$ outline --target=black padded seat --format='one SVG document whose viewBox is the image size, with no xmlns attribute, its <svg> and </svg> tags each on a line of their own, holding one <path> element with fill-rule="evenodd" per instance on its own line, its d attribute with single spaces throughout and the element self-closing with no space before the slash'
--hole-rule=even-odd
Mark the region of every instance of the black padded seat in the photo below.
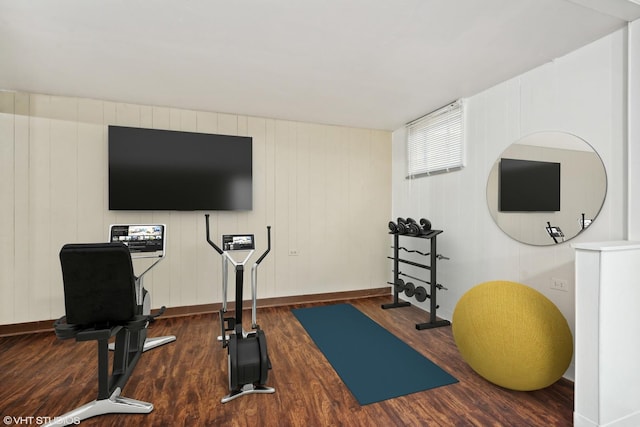
<svg viewBox="0 0 640 427">
<path fill-rule="evenodd" d="M 101 326 L 106 327 L 126 324 L 135 318 L 137 308 L 135 278 L 130 252 L 126 245 L 119 243 L 92 243 L 88 244 L 70 244 L 64 245 L 60 252 L 60 258 L 63 278 L 66 314 L 66 323 L 85 326 Z"/>
</svg>

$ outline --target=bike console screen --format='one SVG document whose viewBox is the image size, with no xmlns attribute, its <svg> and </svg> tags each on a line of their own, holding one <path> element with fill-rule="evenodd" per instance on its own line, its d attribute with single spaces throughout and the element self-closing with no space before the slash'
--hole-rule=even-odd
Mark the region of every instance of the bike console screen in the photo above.
<svg viewBox="0 0 640 427">
<path fill-rule="evenodd" d="M 164 248 L 164 235 L 165 229 L 164 225 L 112 225 L 110 231 L 110 240 L 113 242 L 121 242 L 128 246 L 130 252 L 135 253 L 162 252 Z"/>
</svg>

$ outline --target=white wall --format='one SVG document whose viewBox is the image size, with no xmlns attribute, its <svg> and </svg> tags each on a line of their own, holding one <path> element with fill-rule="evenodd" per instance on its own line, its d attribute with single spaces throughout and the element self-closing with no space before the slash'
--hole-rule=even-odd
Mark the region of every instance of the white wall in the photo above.
<svg viewBox="0 0 640 427">
<path fill-rule="evenodd" d="M 573 242 L 624 239 L 626 235 L 626 30 L 621 30 L 561 58 L 487 90 L 466 100 L 466 130 L 467 166 L 460 171 L 405 181 L 405 132 L 401 128 L 393 133 L 393 217 L 430 218 L 434 228 L 445 230 L 438 238 L 439 252 L 452 259 L 440 261 L 437 280 L 450 289 L 438 293 L 439 315 L 451 319 L 456 303 L 465 292 L 481 282 L 500 279 L 520 282 L 535 288 L 553 301 L 563 313 L 573 331 L 575 320 L 574 306 L 575 294 L 574 252 L 569 243 L 544 247 L 530 246 L 513 240 L 501 231 L 490 216 L 485 197 L 487 179 L 493 163 L 507 146 L 524 136 L 539 131 L 565 131 L 582 138 L 592 145 L 602 158 L 607 171 L 608 191 L 604 205 L 596 221 Z M 551 278 L 566 279 L 570 290 L 565 292 L 550 289 Z M 406 244 L 414 246 L 418 243 L 407 239 Z M 573 365 L 566 375 L 573 378 Z M 422 306 L 427 310 L 428 300 Z M 413 274 L 425 274 L 415 270 Z"/>
<path fill-rule="evenodd" d="M 107 189 L 107 128 L 108 124 L 249 136 L 253 137 L 254 169 L 254 209 L 249 212 L 211 212 L 212 238 L 218 240 L 222 233 L 255 232 L 258 255 L 266 248 L 266 225 L 272 225 L 273 251 L 260 266 L 259 298 L 369 289 L 387 286 L 386 226 L 391 210 L 391 136 L 389 132 L 313 124 L 261 118 L 35 94 L 0 92 L 0 324 L 54 319 L 64 314 L 63 292 L 58 253 L 64 243 L 106 241 L 110 223 L 166 223 L 168 227 L 168 257 L 145 277 L 145 287 L 150 290 L 154 306 L 176 307 L 221 302 L 220 257 L 205 241 L 204 212 L 116 212 L 108 210 Z M 298 256 L 288 256 L 291 250 L 298 251 Z"/>
</svg>

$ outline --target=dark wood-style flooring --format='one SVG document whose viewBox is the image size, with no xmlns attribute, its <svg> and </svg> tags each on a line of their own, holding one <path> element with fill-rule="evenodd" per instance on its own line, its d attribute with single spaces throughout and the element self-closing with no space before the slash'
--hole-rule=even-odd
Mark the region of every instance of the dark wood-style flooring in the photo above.
<svg viewBox="0 0 640 427">
<path fill-rule="evenodd" d="M 248 395 L 224 404 L 219 401 L 228 392 L 227 361 L 226 352 L 217 341 L 220 329 L 217 313 L 164 319 L 160 318 L 150 325 L 149 336 L 176 335 L 177 341 L 143 354 L 122 394 L 127 397 L 153 403 L 154 411 L 145 415 L 104 415 L 81 422 L 86 426 L 424 426 L 571 426 L 573 413 L 573 383 L 564 379 L 545 389 L 532 392 L 517 392 L 500 388 L 479 377 L 462 359 L 455 345 L 450 326 L 419 331 L 414 324 L 428 321 L 427 314 L 414 307 L 383 310 L 379 306 L 392 300 L 385 296 L 349 301 L 356 307 L 458 379 L 459 383 L 364 406 L 360 406 L 290 311 L 291 307 L 259 308 L 257 319 L 266 333 L 272 365 L 268 385 L 275 387 L 277 393 Z M 60 341 L 52 332 L 0 338 L 0 416 L 5 417 L 48 417 L 59 416 L 97 398 L 97 346 L 95 342 L 78 343 L 73 340 Z M 390 360 L 379 369 L 393 369 L 403 360 Z M 372 371 L 371 380 L 375 381 L 376 373 Z"/>
</svg>

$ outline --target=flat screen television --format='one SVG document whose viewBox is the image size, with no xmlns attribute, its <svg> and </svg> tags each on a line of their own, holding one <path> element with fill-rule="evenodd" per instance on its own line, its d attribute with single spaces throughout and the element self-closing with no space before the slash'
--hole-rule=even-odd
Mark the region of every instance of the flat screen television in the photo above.
<svg viewBox="0 0 640 427">
<path fill-rule="evenodd" d="M 517 159 L 501 158 L 499 169 L 499 212 L 549 212 L 560 211 L 560 173 L 561 167 L 560 163 Z"/>
<path fill-rule="evenodd" d="M 108 126 L 109 192 L 109 210 L 252 210 L 252 137 L 247 137 L 115 126 Z"/>
</svg>

